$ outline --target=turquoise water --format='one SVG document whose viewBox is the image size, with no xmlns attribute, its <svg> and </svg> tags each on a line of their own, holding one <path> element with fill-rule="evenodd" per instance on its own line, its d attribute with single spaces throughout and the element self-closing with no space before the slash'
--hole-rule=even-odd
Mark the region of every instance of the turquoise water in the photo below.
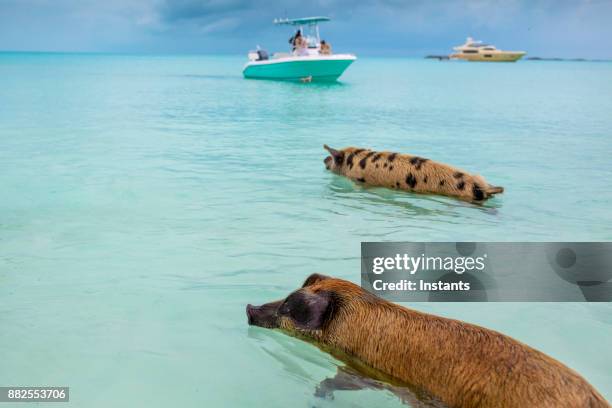
<svg viewBox="0 0 612 408">
<path fill-rule="evenodd" d="M 382 391 L 338 392 L 333 402 L 318 401 L 312 396 L 317 383 L 334 373 L 339 362 L 310 345 L 275 332 L 247 326 L 244 306 L 283 297 L 313 271 L 358 281 L 360 241 L 480 241 L 612 240 L 612 159 L 612 63 L 522 61 L 516 64 L 476 64 L 404 59 L 359 59 L 336 85 L 296 84 L 242 79 L 243 57 L 0 54 L 0 385 L 70 385 L 72 406 L 264 406 L 401 406 L 392 394 Z M 505 332 L 557 358 L 581 373 L 608 398 L 612 400 L 612 307 L 608 304 L 415 304 L 411 307 L 473 322 Z M 358 187 L 323 170 L 323 142 L 336 147 L 352 145 L 409 152 L 462 167 L 506 188 L 506 193 L 479 207 L 449 199 Z"/>
</svg>

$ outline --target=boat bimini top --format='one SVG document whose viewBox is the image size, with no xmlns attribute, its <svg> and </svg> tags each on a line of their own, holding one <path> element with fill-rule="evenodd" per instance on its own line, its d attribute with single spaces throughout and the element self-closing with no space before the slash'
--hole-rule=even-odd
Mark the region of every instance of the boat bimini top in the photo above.
<svg viewBox="0 0 612 408">
<path fill-rule="evenodd" d="M 327 22 L 331 20 L 329 17 L 319 16 L 314 17 L 308 17 L 293 19 L 283 18 L 285 19 L 275 19 L 273 24 L 282 25 L 289 25 L 298 26 L 311 25 L 315 25 L 321 22 Z"/>
</svg>

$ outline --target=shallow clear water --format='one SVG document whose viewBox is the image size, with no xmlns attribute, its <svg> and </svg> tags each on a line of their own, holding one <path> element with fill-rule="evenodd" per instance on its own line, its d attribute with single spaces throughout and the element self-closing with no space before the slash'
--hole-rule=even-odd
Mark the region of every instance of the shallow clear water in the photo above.
<svg viewBox="0 0 612 408">
<path fill-rule="evenodd" d="M 69 385 L 74 406 L 308 406 L 400 406 L 393 394 L 380 391 L 340 392 L 332 403 L 314 400 L 313 389 L 341 363 L 310 345 L 277 333 L 247 326 L 244 306 L 282 297 L 314 271 L 358 281 L 360 240 L 426 241 L 463 240 L 504 241 L 611 240 L 612 63 L 522 62 L 515 64 L 474 64 L 402 59 L 359 59 L 338 85 L 277 83 L 241 79 L 242 57 L 0 54 L 0 385 Z M 612 400 L 612 306 L 605 304 L 422 304 L 411 307 L 484 325 L 516 337 L 572 366 Z M 322 143 L 338 147 L 353 145 L 407 152 L 460 166 L 506 188 L 506 193 L 479 207 L 449 199 L 358 187 L 324 170 Z"/>
</svg>

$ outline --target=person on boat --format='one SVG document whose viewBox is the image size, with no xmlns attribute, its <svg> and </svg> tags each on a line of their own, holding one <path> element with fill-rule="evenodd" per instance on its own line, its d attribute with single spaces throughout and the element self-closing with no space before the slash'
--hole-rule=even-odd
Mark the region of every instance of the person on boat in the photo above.
<svg viewBox="0 0 612 408">
<path fill-rule="evenodd" d="M 332 53 L 331 47 L 329 43 L 328 44 L 325 40 L 321 40 L 320 47 L 320 51 L 319 49 L 320 54 L 325 55 L 331 55 Z"/>
<path fill-rule="evenodd" d="M 301 30 L 298 29 L 294 35 L 289 39 L 289 42 L 292 46 L 292 51 L 295 51 L 297 47 L 297 45 L 301 40 L 302 39 Z"/>
<path fill-rule="evenodd" d="M 300 35 L 296 37 L 294 49 L 294 53 L 299 56 L 309 55 L 308 54 L 308 42 L 306 38 L 300 34 Z"/>
</svg>

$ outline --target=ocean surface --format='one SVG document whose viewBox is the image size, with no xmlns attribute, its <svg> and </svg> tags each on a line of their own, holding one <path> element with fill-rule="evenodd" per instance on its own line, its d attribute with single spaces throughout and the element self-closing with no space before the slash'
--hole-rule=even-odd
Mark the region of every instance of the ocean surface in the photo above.
<svg viewBox="0 0 612 408">
<path fill-rule="evenodd" d="M 276 332 L 247 326 L 245 306 L 284 297 L 314 271 L 359 281 L 361 241 L 612 241 L 612 63 L 522 61 L 515 64 L 485 64 L 406 59 L 359 59 L 336 84 L 300 84 L 242 79 L 243 57 L 0 53 L 0 385 L 70 385 L 71 407 L 205 407 L 238 406 L 261 407 L 315 406 L 394 407 L 402 405 L 390 391 L 339 391 L 332 402 L 313 397 L 317 383 L 335 374 L 340 362 L 311 345 Z M 419 303 L 409 307 L 471 322 L 502 331 L 549 354 L 578 371 L 612 401 L 612 306 L 608 304 L 563 303 L 469 304 Z M 440 197 L 361 187 L 325 171 L 323 143 L 336 147 L 351 145 L 413 153 L 479 173 L 507 190 L 481 207 Z"/>
</svg>

